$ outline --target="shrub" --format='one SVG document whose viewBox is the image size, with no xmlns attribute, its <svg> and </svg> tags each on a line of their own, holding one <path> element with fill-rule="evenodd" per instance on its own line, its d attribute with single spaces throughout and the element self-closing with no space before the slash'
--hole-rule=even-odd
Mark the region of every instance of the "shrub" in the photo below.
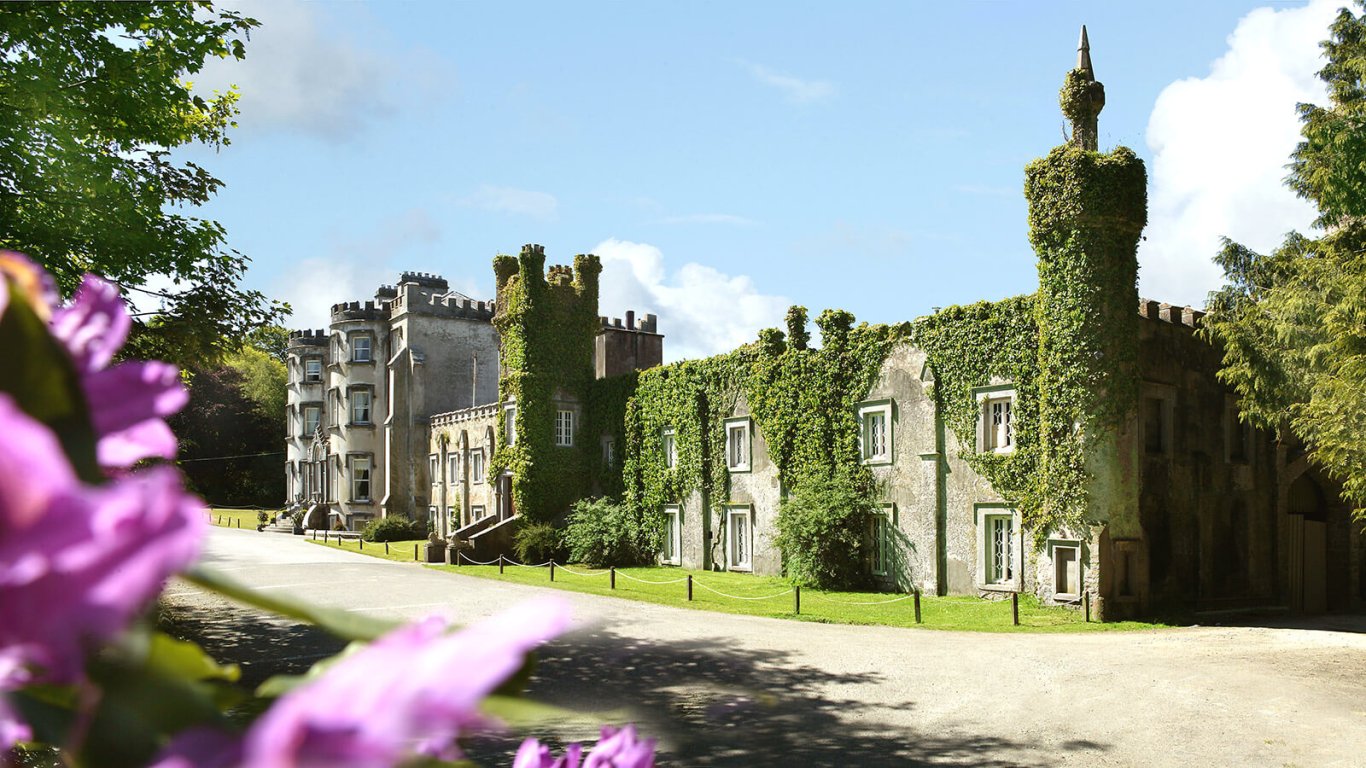
<svg viewBox="0 0 1366 768">
<path fill-rule="evenodd" d="M 376 542 L 386 542 L 422 539 L 426 537 L 426 521 L 413 521 L 406 518 L 395 516 L 389 516 L 381 518 L 373 519 L 367 523 L 362 533 L 362 537 L 365 541 Z"/>
<path fill-rule="evenodd" d="M 649 538 L 639 522 L 631 513 L 627 506 L 607 498 L 580 500 L 573 505 L 563 537 L 571 561 L 594 567 L 623 566 L 644 564 L 652 559 L 654 549 L 641 540 Z"/>
<path fill-rule="evenodd" d="M 562 531 L 551 523 L 529 523 L 522 526 L 515 535 L 514 548 L 519 561 L 526 564 L 539 564 L 551 560 L 565 562 L 565 550 Z"/>
<path fill-rule="evenodd" d="M 821 588 L 850 588 L 866 584 L 869 580 L 867 563 L 869 520 L 878 508 L 869 493 L 864 491 L 851 479 L 842 474 L 831 477 L 804 481 L 794 487 L 789 497 L 782 501 L 776 523 L 777 531 L 775 542 L 782 555 L 786 574 L 796 585 Z"/>
<path fill-rule="evenodd" d="M 258 523 L 264 525 L 268 523 L 271 518 L 265 510 L 259 510 L 257 514 Z"/>
</svg>

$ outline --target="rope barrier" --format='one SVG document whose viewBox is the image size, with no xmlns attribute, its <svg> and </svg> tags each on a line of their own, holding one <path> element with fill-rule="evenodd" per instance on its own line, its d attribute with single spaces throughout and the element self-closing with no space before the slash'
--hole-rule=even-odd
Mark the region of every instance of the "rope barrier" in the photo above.
<svg viewBox="0 0 1366 768">
<path fill-rule="evenodd" d="M 686 581 L 688 577 L 665 581 L 654 581 L 637 578 L 621 571 L 617 571 L 618 576 L 642 583 L 656 585 L 663 585 L 679 583 Z"/>
<path fill-rule="evenodd" d="M 463 554 L 463 552 L 457 553 L 457 558 L 467 563 L 475 565 L 482 565 L 486 566 L 491 565 L 497 565 L 500 561 L 496 559 L 487 562 L 475 560 Z"/>
<path fill-rule="evenodd" d="M 504 562 L 510 565 L 526 568 L 540 568 L 549 566 L 554 562 L 553 560 L 538 564 L 524 564 L 505 557 Z"/>
<path fill-rule="evenodd" d="M 865 606 L 881 605 L 899 602 L 915 598 L 914 594 L 910 594 L 888 600 L 865 602 L 858 602 L 834 600 L 826 597 L 817 592 L 810 592 L 806 595 L 815 597 L 820 601 L 838 605 Z"/>
<path fill-rule="evenodd" d="M 592 577 L 608 575 L 611 570 L 603 570 L 595 573 L 575 571 L 564 565 L 556 564 L 558 569 L 572 574 L 577 576 Z"/>
<path fill-rule="evenodd" d="M 721 596 L 732 599 L 753 601 L 770 599 L 794 593 L 792 589 L 770 595 L 758 597 L 745 597 L 732 595 L 718 591 L 694 579 L 695 585 Z"/>
</svg>

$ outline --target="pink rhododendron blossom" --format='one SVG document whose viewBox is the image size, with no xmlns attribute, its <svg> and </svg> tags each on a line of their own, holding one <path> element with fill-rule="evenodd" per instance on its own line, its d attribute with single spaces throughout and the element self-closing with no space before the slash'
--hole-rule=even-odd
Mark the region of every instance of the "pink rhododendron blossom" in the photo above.
<svg viewBox="0 0 1366 768">
<path fill-rule="evenodd" d="M 655 743 L 654 739 L 638 740 L 634 726 L 629 724 L 620 729 L 605 725 L 601 731 L 601 738 L 582 762 L 582 768 L 653 768 Z M 527 739 L 520 748 L 514 761 L 513 768 L 581 768 L 580 758 L 583 748 L 578 744 L 570 744 L 561 757 L 555 758 L 549 749 L 534 739 Z"/>
<path fill-rule="evenodd" d="M 391 766 L 413 753 L 452 760 L 460 756 L 454 740 L 469 728 L 487 723 L 477 708 L 480 701 L 522 666 L 525 653 L 566 629 L 570 617 L 566 602 L 548 597 L 526 603 L 455 633 L 447 633 L 446 621 L 435 617 L 394 630 L 358 652 L 340 659 L 321 676 L 281 697 L 247 732 L 241 764 L 246 768 L 282 768 L 286 766 L 317 766 L 357 768 Z"/>
<path fill-rule="evenodd" d="M 189 398 L 174 366 L 154 361 L 121 363 L 110 367 L 113 356 L 124 344 L 132 323 L 117 287 L 93 275 L 87 275 L 69 306 L 52 312 L 51 330 L 71 354 L 90 408 L 93 426 L 99 438 L 97 449 L 99 464 L 108 467 L 125 467 L 147 457 L 175 458 L 176 441 L 164 418 L 180 410 Z"/>
<path fill-rule="evenodd" d="M 0 618 L 0 692 L 32 682 L 67 683 L 80 679 L 86 649 L 119 633 L 160 591 L 169 576 L 189 566 L 198 556 L 206 526 L 203 503 L 183 490 L 180 475 L 169 467 L 157 467 L 93 487 L 80 483 L 52 431 L 22 412 L 9 397 L 0 393 Z M 12 740 L 19 731 L 5 722 L 8 709 L 0 705 L 0 732 Z"/>
</svg>

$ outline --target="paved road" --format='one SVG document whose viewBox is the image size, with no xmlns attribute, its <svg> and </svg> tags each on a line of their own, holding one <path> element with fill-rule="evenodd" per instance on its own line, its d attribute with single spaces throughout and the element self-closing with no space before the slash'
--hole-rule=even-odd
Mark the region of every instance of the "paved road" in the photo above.
<svg viewBox="0 0 1366 768">
<path fill-rule="evenodd" d="M 713 766 L 808 765 L 1366 766 L 1366 617 L 1337 618 L 1310 628 L 1202 627 L 1144 632 L 1077 635 L 998 635 L 818 624 L 700 612 L 559 592 L 575 606 L 576 631 L 546 648 L 531 687 L 535 698 L 576 709 L 626 709 L 643 730 L 662 738 L 664 764 Z M 542 590 L 457 575 L 317 547 L 294 537 L 215 528 L 205 561 L 270 590 L 310 596 L 326 604 L 383 616 L 410 618 L 436 613 L 469 622 Z M 223 657 L 248 662 L 247 676 L 303 666 L 337 646 L 311 630 L 230 607 L 187 586 L 170 589 L 172 613 Z M 505 749 L 510 741 L 484 741 L 486 750 Z M 560 732 L 567 739 L 593 735 L 572 728 Z"/>
</svg>

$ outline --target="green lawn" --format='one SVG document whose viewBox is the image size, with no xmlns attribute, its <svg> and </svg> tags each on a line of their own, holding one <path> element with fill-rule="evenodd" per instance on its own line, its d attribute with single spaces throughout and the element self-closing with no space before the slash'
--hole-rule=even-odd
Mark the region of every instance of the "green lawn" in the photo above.
<svg viewBox="0 0 1366 768">
<path fill-rule="evenodd" d="M 426 544 L 426 540 L 416 540 L 389 542 L 386 549 L 386 543 L 362 542 L 358 537 L 338 540 L 329 535 L 328 542 L 323 541 L 321 532 L 317 533 L 318 539 L 314 540 L 312 531 L 306 536 L 309 542 L 322 546 L 360 552 L 366 555 L 398 562 L 415 562 L 414 553 L 414 546 L 418 546 L 418 558 L 425 557 L 425 551 L 421 546 Z"/>
<path fill-rule="evenodd" d="M 915 624 L 914 601 L 907 596 L 886 593 L 801 591 L 800 615 L 796 614 L 791 584 L 780 578 L 664 567 L 618 568 L 615 590 L 611 589 L 609 571 L 557 566 L 553 583 L 548 568 L 506 565 L 501 575 L 498 566 L 431 565 L 435 569 L 485 578 L 609 596 L 692 609 L 830 623 L 861 624 L 967 631 L 1004 632 L 1079 632 L 1152 629 L 1165 625 L 1139 622 L 1086 623 L 1081 612 L 1063 608 L 1041 606 L 1031 595 L 1020 597 L 1020 626 L 1013 626 L 1010 600 L 990 601 L 970 596 L 922 597 L 922 625 Z M 325 545 L 385 558 L 382 544 L 366 543 L 362 551 L 354 540 Z M 413 562 L 413 545 L 421 542 L 391 542 L 389 560 Z M 693 600 L 687 599 L 687 576 L 693 576 Z"/>
<path fill-rule="evenodd" d="M 259 523 L 257 510 L 226 509 L 220 508 L 210 508 L 210 523 L 224 527 L 240 528 L 246 530 L 254 530 Z M 275 510 L 267 510 L 267 513 L 273 517 Z"/>
</svg>

